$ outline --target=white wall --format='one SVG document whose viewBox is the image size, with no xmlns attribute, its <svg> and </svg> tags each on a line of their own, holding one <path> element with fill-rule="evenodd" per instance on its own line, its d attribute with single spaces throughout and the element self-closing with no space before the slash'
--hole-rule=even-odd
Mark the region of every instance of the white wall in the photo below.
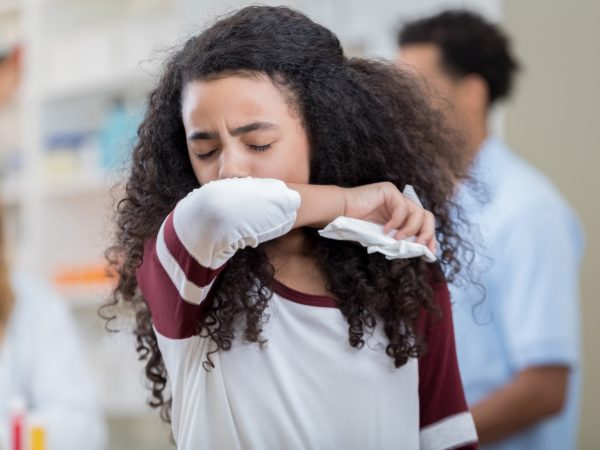
<svg viewBox="0 0 600 450">
<path fill-rule="evenodd" d="M 599 124 L 600 90 L 600 54 L 598 45 L 600 41 L 600 2 L 593 0 L 579 0 L 572 2 L 557 0 L 507 0 L 505 14 L 507 28 L 514 40 L 515 47 L 525 66 L 514 101 L 506 108 L 506 136 L 510 144 L 551 178 L 579 213 L 587 235 L 587 253 L 584 259 L 581 302 L 583 323 L 584 377 L 583 406 L 581 420 L 580 448 L 584 450 L 600 449 L 600 428 L 598 420 L 600 413 L 600 352 L 597 347 L 600 342 L 600 310 L 598 276 L 600 272 L 600 212 L 598 196 L 600 192 L 600 128 Z"/>
</svg>

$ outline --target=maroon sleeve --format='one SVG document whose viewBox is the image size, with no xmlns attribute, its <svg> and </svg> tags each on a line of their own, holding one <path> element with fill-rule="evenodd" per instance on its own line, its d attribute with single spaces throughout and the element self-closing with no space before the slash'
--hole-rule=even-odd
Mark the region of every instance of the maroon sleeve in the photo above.
<svg viewBox="0 0 600 450">
<path fill-rule="evenodd" d="M 177 265 L 183 275 L 183 283 L 196 286 L 201 293 L 198 298 L 191 301 L 184 299 L 157 255 L 157 241 L 160 237 L 149 239 L 145 242 L 143 260 L 136 273 L 138 285 L 151 313 L 153 325 L 160 334 L 171 339 L 182 339 L 193 336 L 197 331 L 197 325 L 207 304 L 210 299 L 208 294 L 211 284 L 225 267 L 224 265 L 216 269 L 211 269 L 201 266 L 186 249 L 178 238 L 173 226 L 171 212 L 164 225 L 164 242 L 166 250 L 173 258 L 171 266 Z M 171 273 L 174 267 L 170 267 Z"/>
<path fill-rule="evenodd" d="M 426 354 L 419 359 L 420 426 L 422 438 L 428 441 L 421 448 L 441 449 L 446 448 L 475 449 L 477 440 L 475 431 L 465 398 L 457 361 L 449 292 L 445 281 L 438 281 L 433 285 L 434 297 L 439 311 L 421 313 L 417 329 L 419 335 L 423 337 L 427 345 Z"/>
</svg>

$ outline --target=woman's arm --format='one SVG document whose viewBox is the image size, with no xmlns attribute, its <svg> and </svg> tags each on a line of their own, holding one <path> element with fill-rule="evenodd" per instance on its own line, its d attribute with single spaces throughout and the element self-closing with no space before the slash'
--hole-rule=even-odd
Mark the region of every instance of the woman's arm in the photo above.
<svg viewBox="0 0 600 450">
<path fill-rule="evenodd" d="M 415 203 L 405 198 L 392 183 L 378 183 L 352 188 L 343 188 L 335 186 L 286 184 L 274 179 L 238 178 L 212 182 L 194 191 L 181 201 L 161 229 L 158 237 L 168 241 L 177 239 L 201 266 L 214 270 L 220 267 L 239 250 L 247 246 L 256 247 L 261 243 L 277 238 L 298 227 L 323 227 L 341 215 L 367 220 L 386 225 L 386 230 L 399 229 L 396 238 L 416 235 L 421 242 L 434 246 L 434 220 L 431 214 Z M 175 245 L 171 245 L 169 249 L 173 254 Z"/>
<path fill-rule="evenodd" d="M 408 200 L 390 183 L 379 183 L 353 188 L 342 188 L 335 186 L 301 185 L 287 185 L 280 180 L 252 178 L 232 178 L 211 182 L 192 192 L 180 201 L 164 222 L 156 238 L 146 243 L 142 265 L 137 272 L 138 283 L 151 310 L 155 327 L 167 337 L 181 338 L 195 334 L 195 318 L 200 312 L 198 308 L 209 295 L 212 285 L 227 262 L 237 251 L 248 246 L 253 247 L 287 234 L 292 228 L 324 226 L 341 215 L 384 223 L 388 229 L 399 228 L 399 234 L 416 235 L 433 246 L 434 217 L 414 203 Z M 165 303 L 165 298 L 174 299 Z"/>
</svg>

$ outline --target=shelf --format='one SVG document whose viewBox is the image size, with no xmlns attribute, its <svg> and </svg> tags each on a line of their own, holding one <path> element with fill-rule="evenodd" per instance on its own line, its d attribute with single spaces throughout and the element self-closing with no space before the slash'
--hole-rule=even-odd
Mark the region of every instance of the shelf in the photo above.
<svg viewBox="0 0 600 450">
<path fill-rule="evenodd" d="M 88 285 L 80 284 L 69 286 L 57 286 L 58 291 L 70 306 L 78 310 L 89 310 L 87 309 L 97 310 L 101 305 L 105 303 L 110 293 L 111 286 L 107 283 L 101 283 L 97 284 L 92 284 Z"/>
<path fill-rule="evenodd" d="M 164 10 L 164 9 L 172 6 L 173 0 L 105 0 L 102 2 L 98 2 L 117 7 L 125 13 L 134 13 L 142 11 Z M 90 7 L 90 3 L 93 7 L 93 2 L 88 2 L 88 6 L 79 0 L 38 0 L 41 7 L 53 8 L 58 6 L 74 8 L 79 6 Z M 20 3 L 20 1 L 8 0 L 10 2 Z"/>
<path fill-rule="evenodd" d="M 116 419 L 125 419 L 147 417 L 150 419 L 155 420 L 157 413 L 153 411 L 151 407 L 146 404 L 143 397 L 141 397 L 140 405 L 121 405 L 117 403 L 113 403 L 109 402 L 103 405 L 104 406 L 104 410 L 109 418 Z"/>
<path fill-rule="evenodd" d="M 111 179 L 109 175 L 95 174 L 87 174 L 83 173 L 68 177 L 44 180 L 40 183 L 38 189 L 40 190 L 39 195 L 42 200 L 71 200 L 84 199 L 92 197 L 107 197 L 111 195 L 113 188 L 118 187 L 120 182 L 116 179 Z M 23 202 L 28 200 L 35 194 L 31 192 L 26 192 L 22 191 L 17 183 L 11 183 L 1 187 L 1 196 L 2 204 L 6 207 L 11 207 L 18 206 Z"/>
<path fill-rule="evenodd" d="M 0 52 L 21 41 L 25 48 L 21 89 L 10 106 L 5 105 L 2 110 L 19 119 L 7 129 L 14 132 L 16 147 L 4 131 L 0 130 L 3 147 L 3 178 L 0 184 L 0 201 L 8 210 L 6 227 L 11 247 L 15 242 L 17 262 L 49 282 L 65 301 L 74 319 L 98 385 L 98 390 L 110 428 L 110 449 L 149 449 L 168 448 L 169 427 L 162 424 L 157 413 L 144 403 L 150 392 L 144 387 L 143 363 L 137 360 L 134 337 L 131 331 L 134 320 L 131 308 L 118 306 L 115 311 L 120 316 L 111 324 L 124 332 L 113 334 L 105 331 L 105 322 L 98 314 L 98 308 L 108 302 L 115 279 L 107 280 L 101 276 L 102 254 L 109 244 L 112 223 L 108 223 L 113 198 L 121 198 L 122 188 L 112 189 L 122 184 L 120 166 L 105 156 L 99 137 L 108 126 L 110 114 L 118 99 L 137 118 L 148 92 L 156 85 L 159 63 L 152 52 L 169 46 L 176 36 L 179 2 L 175 0 L 0 0 Z M 92 133 L 98 140 L 82 146 L 52 146 L 48 141 L 51 137 L 78 133 Z M 19 166 L 7 158 L 14 153 L 22 156 Z"/>
<path fill-rule="evenodd" d="M 103 198 L 109 198 L 116 183 L 110 183 L 104 180 L 89 179 L 81 179 L 77 178 L 73 179 L 58 180 L 44 183 L 41 187 L 41 191 L 40 196 L 42 200 L 59 201 L 65 201 L 89 199 L 94 197 Z M 4 208 L 15 208 L 20 206 L 30 198 L 33 194 L 22 192 L 16 188 L 1 188 L 1 203 Z"/>
<path fill-rule="evenodd" d="M 42 98 L 44 102 L 49 103 L 81 99 L 82 98 L 98 98 L 114 96 L 141 96 L 146 94 L 154 85 L 154 77 L 146 73 L 139 72 L 135 74 L 117 75 L 105 78 L 67 86 L 49 86 L 42 90 Z"/>
<path fill-rule="evenodd" d="M 94 195 L 108 195 L 113 185 L 103 176 L 99 174 L 88 174 L 82 173 L 71 177 L 59 178 L 55 180 L 47 180 L 41 184 L 42 196 L 47 199 L 67 199 L 75 197 L 88 197 Z"/>
<path fill-rule="evenodd" d="M 0 0 L 0 16 L 7 15 L 15 14 L 19 13 L 22 8 L 22 0 Z"/>
</svg>

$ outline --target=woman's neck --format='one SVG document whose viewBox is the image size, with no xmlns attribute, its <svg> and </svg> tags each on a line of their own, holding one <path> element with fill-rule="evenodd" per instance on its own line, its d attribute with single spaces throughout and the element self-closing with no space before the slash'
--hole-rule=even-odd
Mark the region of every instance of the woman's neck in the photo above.
<svg viewBox="0 0 600 450">
<path fill-rule="evenodd" d="M 297 228 L 278 238 L 265 243 L 265 249 L 272 264 L 280 260 L 287 259 L 295 255 L 306 255 L 305 244 L 305 237 L 301 229 Z"/>
<path fill-rule="evenodd" d="M 286 286 L 304 293 L 314 295 L 323 295 L 332 296 L 326 287 L 327 283 L 326 278 L 321 269 L 315 257 L 306 251 L 306 239 L 301 229 L 296 229 L 281 237 L 266 243 L 264 247 L 270 262 L 273 266 L 275 271 L 274 277 Z"/>
</svg>

